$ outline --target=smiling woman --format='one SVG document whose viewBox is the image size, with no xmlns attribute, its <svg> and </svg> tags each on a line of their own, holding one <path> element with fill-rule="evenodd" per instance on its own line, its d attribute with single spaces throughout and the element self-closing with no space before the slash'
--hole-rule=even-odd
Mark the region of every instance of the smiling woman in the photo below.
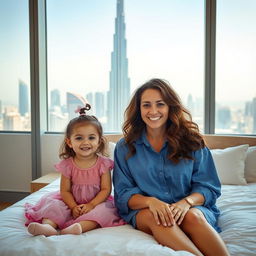
<svg viewBox="0 0 256 256">
<path fill-rule="evenodd" d="M 190 114 L 183 106 L 176 92 L 169 86 L 168 82 L 160 79 L 152 79 L 138 88 L 132 98 L 126 110 L 126 119 L 123 127 L 124 137 L 116 144 L 114 173 L 115 201 L 121 217 L 135 228 L 152 235 L 161 244 L 175 250 L 185 250 L 199 256 L 206 255 L 214 255 L 225 256 L 229 255 L 226 247 L 219 235 L 220 229 L 217 223 L 220 212 L 216 205 L 216 200 L 220 195 L 220 183 L 210 151 L 205 145 L 203 137 L 199 132 L 198 126 L 193 122 Z M 206 242 L 211 241 L 211 246 Z"/>
<path fill-rule="evenodd" d="M 166 128 L 165 127 L 168 118 L 169 108 L 167 104 L 165 102 L 159 90 L 153 89 L 148 89 L 143 92 L 141 96 L 141 117 L 145 124 L 147 125 L 148 129 L 158 129 L 159 131 Z"/>
</svg>

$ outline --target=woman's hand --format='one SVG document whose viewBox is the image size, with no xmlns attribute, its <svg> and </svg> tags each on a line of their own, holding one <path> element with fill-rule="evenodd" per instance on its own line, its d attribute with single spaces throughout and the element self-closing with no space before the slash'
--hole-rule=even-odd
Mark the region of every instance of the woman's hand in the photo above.
<svg viewBox="0 0 256 256">
<path fill-rule="evenodd" d="M 186 202 L 187 201 L 183 199 L 175 203 L 169 205 L 169 209 L 170 209 L 174 218 L 175 222 L 179 225 L 181 224 L 186 214 L 190 208 L 190 205 Z"/>
<path fill-rule="evenodd" d="M 162 223 L 163 226 L 170 226 L 174 225 L 175 221 L 174 220 L 173 215 L 170 209 L 170 205 L 156 198 L 152 197 L 148 199 L 148 205 L 149 209 L 152 213 L 157 224 L 159 225 Z"/>
<path fill-rule="evenodd" d="M 88 204 L 82 204 L 80 205 L 81 209 L 80 214 L 81 215 L 85 214 L 89 212 L 93 209 L 94 209 L 95 206 L 91 203 L 86 203 Z"/>
</svg>

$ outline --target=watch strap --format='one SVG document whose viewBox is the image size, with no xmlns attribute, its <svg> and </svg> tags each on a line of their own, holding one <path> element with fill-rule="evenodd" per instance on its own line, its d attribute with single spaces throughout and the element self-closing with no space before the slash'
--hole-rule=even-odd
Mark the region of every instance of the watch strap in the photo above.
<svg viewBox="0 0 256 256">
<path fill-rule="evenodd" d="M 194 203 L 192 199 L 188 197 L 184 198 L 187 203 L 192 207 L 194 206 Z"/>
</svg>

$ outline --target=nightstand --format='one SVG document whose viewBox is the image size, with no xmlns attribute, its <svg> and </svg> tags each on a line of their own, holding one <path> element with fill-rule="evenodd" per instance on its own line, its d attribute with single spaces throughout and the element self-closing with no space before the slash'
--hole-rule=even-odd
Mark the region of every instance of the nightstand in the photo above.
<svg viewBox="0 0 256 256">
<path fill-rule="evenodd" d="M 50 173 L 39 178 L 32 181 L 31 184 L 31 193 L 32 193 L 44 187 L 55 180 L 61 176 L 61 174 L 56 172 L 52 172 L 54 173 Z"/>
</svg>

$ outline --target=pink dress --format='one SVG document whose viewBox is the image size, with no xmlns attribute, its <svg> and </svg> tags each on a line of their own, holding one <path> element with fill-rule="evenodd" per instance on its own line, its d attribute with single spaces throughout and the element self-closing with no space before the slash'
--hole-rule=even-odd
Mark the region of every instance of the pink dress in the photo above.
<svg viewBox="0 0 256 256">
<path fill-rule="evenodd" d="M 52 192 L 42 197 L 36 205 L 25 204 L 25 217 L 27 218 L 26 225 L 32 222 L 41 222 L 43 218 L 48 218 L 57 224 L 60 229 L 62 229 L 68 226 L 81 221 L 88 220 L 95 221 L 102 227 L 109 227 L 122 225 L 126 223 L 118 216 L 112 195 L 104 202 L 98 205 L 88 213 L 82 215 L 75 219 L 72 216 L 71 211 L 65 203 L 63 202 L 59 191 L 55 192 Z M 72 184 L 72 193 L 77 204 L 82 204 L 90 202 L 98 193 L 100 190 L 100 183 L 102 174 L 113 169 L 114 162 L 110 159 L 99 155 L 98 158 L 94 166 L 86 169 L 81 169 L 75 165 L 72 158 L 66 159 L 55 165 L 57 171 L 58 171 L 63 175 L 71 180 Z"/>
</svg>

